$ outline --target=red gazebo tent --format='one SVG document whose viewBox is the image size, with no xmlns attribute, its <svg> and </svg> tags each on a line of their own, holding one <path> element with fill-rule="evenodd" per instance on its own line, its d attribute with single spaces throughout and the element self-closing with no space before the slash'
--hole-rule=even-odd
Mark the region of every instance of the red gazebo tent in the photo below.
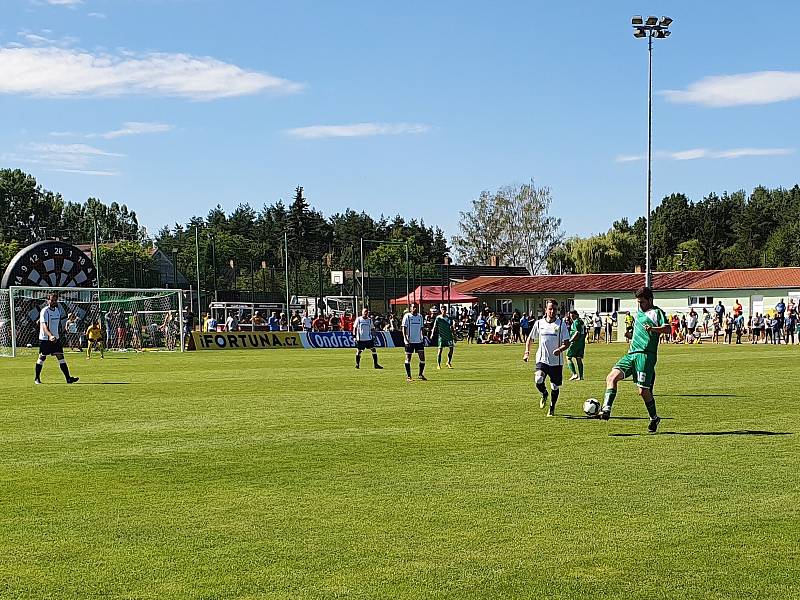
<svg viewBox="0 0 800 600">
<path fill-rule="evenodd" d="M 426 286 L 419 286 L 407 295 L 396 298 L 389 301 L 391 305 L 408 305 L 414 302 L 421 304 L 436 304 L 443 303 L 458 304 L 473 303 L 478 301 L 477 297 L 464 294 L 446 286 L 424 285 Z"/>
</svg>

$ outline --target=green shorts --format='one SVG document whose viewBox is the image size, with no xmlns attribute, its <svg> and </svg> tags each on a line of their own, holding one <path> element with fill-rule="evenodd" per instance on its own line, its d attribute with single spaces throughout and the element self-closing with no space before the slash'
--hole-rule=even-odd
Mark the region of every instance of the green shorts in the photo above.
<svg viewBox="0 0 800 600">
<path fill-rule="evenodd" d="M 579 345 L 571 344 L 567 349 L 566 356 L 567 354 L 567 358 L 584 358 L 585 345 Z"/>
<path fill-rule="evenodd" d="M 454 342 L 452 338 L 448 340 L 444 340 L 440 337 L 439 336 L 437 344 L 439 348 L 446 348 L 444 347 L 450 348 L 454 347 Z"/>
<path fill-rule="evenodd" d="M 655 382 L 655 368 L 657 361 L 657 356 L 654 354 L 638 352 L 626 354 L 618 360 L 614 367 L 622 372 L 626 378 L 632 375 L 635 384 L 641 388 L 652 390 Z"/>
</svg>

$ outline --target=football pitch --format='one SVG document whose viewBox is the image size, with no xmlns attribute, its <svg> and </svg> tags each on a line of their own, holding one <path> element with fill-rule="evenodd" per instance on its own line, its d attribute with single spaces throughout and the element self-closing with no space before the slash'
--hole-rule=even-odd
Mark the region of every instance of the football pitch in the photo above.
<svg viewBox="0 0 800 600">
<path fill-rule="evenodd" d="M 621 385 L 609 423 L 582 418 L 581 404 L 588 397 L 602 398 L 607 372 L 625 346 L 587 345 L 586 381 L 565 383 L 555 418 L 546 418 L 532 383 L 533 365 L 521 363 L 522 346 L 460 346 L 456 347 L 455 370 L 435 370 L 435 353 L 428 350 L 428 382 L 404 382 L 402 349 L 380 351 L 384 371 L 373 371 L 368 353 L 356 372 L 351 350 L 306 350 L 165 354 L 110 353 L 104 361 L 70 353 L 66 356 L 80 383 L 67 387 L 52 358 L 44 365 L 43 386 L 33 387 L 33 357 L 1 361 L 0 442 L 0 598 L 184 598 L 800 598 L 800 432 L 797 415 L 800 347 L 661 347 L 656 394 L 662 421 L 658 435 L 646 434 L 647 413 L 629 380 Z"/>
</svg>

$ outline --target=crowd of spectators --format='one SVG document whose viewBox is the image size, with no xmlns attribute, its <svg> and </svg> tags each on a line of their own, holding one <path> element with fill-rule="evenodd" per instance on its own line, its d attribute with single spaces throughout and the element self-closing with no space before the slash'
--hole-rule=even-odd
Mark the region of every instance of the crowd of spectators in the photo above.
<svg viewBox="0 0 800 600">
<path fill-rule="evenodd" d="M 800 320 L 794 298 L 787 305 L 782 299 L 775 307 L 764 314 L 759 313 L 745 319 L 741 303 L 737 300 L 729 310 L 720 301 L 713 309 L 703 308 L 699 312 L 692 307 L 688 313 L 669 313 L 670 333 L 663 335 L 662 342 L 696 344 L 706 341 L 713 343 L 740 343 L 791 344 L 800 343 Z M 535 321 L 543 316 L 543 306 L 536 315 L 514 309 L 509 315 L 492 310 L 486 303 L 449 308 L 455 339 L 480 344 L 524 343 Z M 220 323 L 209 313 L 203 314 L 202 331 L 304 331 L 309 332 L 352 331 L 354 319 L 353 313 L 311 315 L 307 312 L 293 311 L 288 314 L 274 309 L 270 312 L 256 311 L 250 315 L 231 313 L 224 323 Z M 626 312 L 603 314 L 596 312 L 583 315 L 588 343 L 611 343 L 619 319 L 624 319 L 626 339 L 632 334 L 634 316 Z M 389 332 L 399 330 L 401 316 L 388 312 L 372 314 L 377 330 Z M 424 334 L 429 337 L 439 309 L 435 306 L 425 312 Z M 557 317 L 569 320 L 569 307 L 564 302 L 557 307 Z"/>
<path fill-rule="evenodd" d="M 745 342 L 752 344 L 793 344 L 800 343 L 800 321 L 798 317 L 798 307 L 792 297 L 787 305 L 781 298 L 774 308 L 762 313 L 756 313 L 745 319 L 743 305 L 737 299 L 729 310 L 720 300 L 710 312 L 706 307 L 699 313 L 693 308 L 686 314 L 669 314 L 669 320 L 671 327 L 670 333 L 664 335 L 662 341 L 668 343 L 701 343 L 706 340 L 716 344 L 741 344 Z"/>
</svg>

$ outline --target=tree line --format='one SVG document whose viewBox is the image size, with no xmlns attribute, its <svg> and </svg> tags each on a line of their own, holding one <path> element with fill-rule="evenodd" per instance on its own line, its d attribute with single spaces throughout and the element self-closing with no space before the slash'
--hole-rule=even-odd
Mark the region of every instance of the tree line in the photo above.
<svg viewBox="0 0 800 600">
<path fill-rule="evenodd" d="M 333 293 L 329 275 L 330 270 L 350 272 L 351 281 L 343 291 L 357 294 L 351 273 L 360 269 L 360 241 L 366 239 L 365 250 L 365 266 L 369 274 L 405 278 L 407 245 L 414 276 L 436 277 L 451 248 L 441 228 L 426 225 L 422 220 L 370 215 L 348 209 L 326 217 L 309 203 L 302 187 L 298 186 L 288 206 L 279 200 L 258 209 L 242 203 L 228 214 L 218 205 L 203 216 L 193 216 L 183 224 L 165 225 L 152 238 L 139 223 L 136 213 L 123 204 L 90 198 L 81 203 L 65 201 L 61 195 L 42 188 L 31 175 L 20 170 L 0 169 L 0 274 L 18 249 L 40 239 L 60 239 L 78 244 L 99 241 L 102 285 L 110 287 L 156 286 L 152 249 L 155 245 L 171 257 L 175 248 L 179 270 L 194 283 L 198 257 L 201 283 L 204 290 L 253 290 L 283 294 L 288 250 L 288 274 L 292 294 Z M 532 273 L 576 273 L 631 272 L 645 263 L 645 221 L 642 216 L 631 223 L 625 218 L 615 221 L 607 232 L 583 237 L 565 237 L 560 219 L 550 214 L 552 191 L 531 183 L 519 186 L 505 186 L 494 192 L 483 191 L 461 215 L 458 234 L 451 239 L 454 253 L 462 264 L 490 264 L 495 257 L 500 265 L 525 266 Z M 652 266 L 660 271 L 800 265 L 800 185 L 790 189 L 758 187 L 751 192 L 712 193 L 696 202 L 677 192 L 664 198 L 651 215 Z"/>
<path fill-rule="evenodd" d="M 193 283 L 198 263 L 195 256 L 199 249 L 201 286 L 206 290 L 252 290 L 284 294 L 287 251 L 291 293 L 314 295 L 320 290 L 326 293 L 332 291 L 329 274 L 331 270 L 351 271 L 360 269 L 360 238 L 372 240 L 365 245 L 365 266 L 368 272 L 388 276 L 406 277 L 406 245 L 416 275 L 434 275 L 450 250 L 442 229 L 425 225 L 423 220 L 381 216 L 376 218 L 366 213 L 347 209 L 327 217 L 310 205 L 302 187 L 298 186 L 288 207 L 280 199 L 257 210 L 248 204 L 241 204 L 228 214 L 218 205 L 203 216 L 194 216 L 184 223 L 162 226 L 152 239 L 138 221 L 136 213 L 117 203 L 106 204 L 92 197 L 83 203 L 66 202 L 59 194 L 42 188 L 32 176 L 19 170 L 0 169 L 0 274 L 18 249 L 40 239 L 60 239 L 77 244 L 94 242 L 95 226 L 100 245 L 101 285 L 108 287 L 126 287 L 145 284 L 154 267 L 150 249 L 155 245 L 171 258 L 176 249 L 178 269 Z M 352 281 L 348 293 L 354 293 Z"/>
<path fill-rule="evenodd" d="M 796 185 L 790 189 L 757 187 L 749 195 L 744 191 L 721 194 L 711 193 L 695 203 L 682 194 L 677 193 L 666 196 L 651 214 L 651 259 L 654 270 L 667 271 L 765 267 L 800 266 L 800 186 Z M 571 237 L 556 246 L 547 258 L 547 268 L 552 273 L 632 272 L 637 267 L 644 266 L 645 246 L 645 219 L 641 216 L 631 225 L 626 218 L 616 221 L 606 233 L 584 237 Z"/>
</svg>

